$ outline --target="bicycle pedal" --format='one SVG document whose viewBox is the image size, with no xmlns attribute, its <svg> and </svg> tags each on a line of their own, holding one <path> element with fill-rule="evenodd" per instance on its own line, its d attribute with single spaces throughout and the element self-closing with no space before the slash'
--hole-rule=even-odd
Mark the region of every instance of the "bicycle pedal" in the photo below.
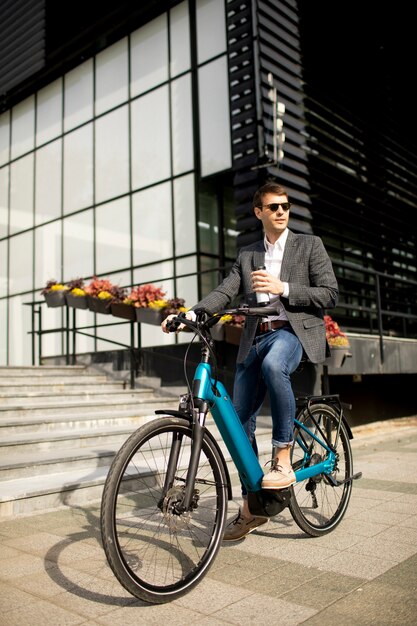
<svg viewBox="0 0 417 626">
<path fill-rule="evenodd" d="M 275 516 L 288 506 L 291 498 L 291 492 L 287 487 L 286 489 L 274 490 L 261 489 L 260 491 L 248 493 L 248 504 L 250 512 L 255 516 L 269 518 Z"/>
</svg>

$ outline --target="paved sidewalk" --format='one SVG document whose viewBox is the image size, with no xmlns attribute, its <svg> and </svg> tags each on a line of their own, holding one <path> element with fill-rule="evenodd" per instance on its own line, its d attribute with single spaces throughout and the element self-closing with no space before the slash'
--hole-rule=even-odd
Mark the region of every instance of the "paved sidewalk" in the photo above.
<svg viewBox="0 0 417 626">
<path fill-rule="evenodd" d="M 240 542 L 223 546 L 209 574 L 196 589 L 179 600 L 163 605 L 148 605 L 130 596 L 118 583 L 106 564 L 99 537 L 99 506 L 71 508 L 0 522 L 0 626 L 31 625 L 37 626 L 98 625 L 104 626 L 161 624 L 178 625 L 199 624 L 209 626 L 274 624 L 319 626 L 388 625 L 415 626 L 417 620 L 417 418 L 409 418 L 354 428 L 354 471 L 363 471 L 363 478 L 355 482 L 348 511 L 340 526 L 333 532 L 321 538 L 308 538 L 300 532 L 287 511 L 270 520 L 268 524 Z M 238 499 L 230 503 L 230 516 L 238 509 Z"/>
</svg>

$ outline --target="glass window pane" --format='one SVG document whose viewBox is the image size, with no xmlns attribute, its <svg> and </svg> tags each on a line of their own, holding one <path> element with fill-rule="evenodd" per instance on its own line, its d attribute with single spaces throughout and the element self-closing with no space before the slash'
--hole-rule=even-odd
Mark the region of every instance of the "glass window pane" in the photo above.
<svg viewBox="0 0 417 626">
<path fill-rule="evenodd" d="M 48 280 L 61 280 L 62 266 L 62 240 L 61 236 L 62 226 L 62 221 L 56 221 L 35 229 L 35 289 L 42 289 L 46 284 Z"/>
<path fill-rule="evenodd" d="M 0 298 L 7 295 L 7 269 L 8 265 L 7 262 L 8 254 L 7 256 L 8 248 L 8 244 L 7 240 L 2 240 L 4 241 L 0 241 Z"/>
<path fill-rule="evenodd" d="M 133 245 L 134 265 L 141 265 L 173 256 L 172 233 L 171 194 L 171 186 L 168 182 L 133 195 Z"/>
<path fill-rule="evenodd" d="M 31 336 L 29 333 L 32 329 L 31 322 L 31 307 L 24 306 L 24 302 L 28 302 L 32 300 L 31 295 L 10 298 L 9 303 L 9 343 L 10 347 L 9 354 L 9 366 L 20 365 L 31 365 L 32 359 Z"/>
<path fill-rule="evenodd" d="M 9 203 L 8 199 L 9 193 L 9 167 L 4 167 L 0 169 L 0 238 L 7 236 L 8 232 L 8 213 L 9 215 L 8 207 Z"/>
<path fill-rule="evenodd" d="M 128 129 L 128 108 L 125 106 L 96 120 L 95 153 L 96 202 L 100 202 L 129 192 L 129 152 Z"/>
<path fill-rule="evenodd" d="M 97 351 L 119 350 L 123 348 L 120 345 L 109 343 L 109 341 L 114 341 L 120 344 L 123 344 L 128 347 L 130 346 L 130 323 L 115 324 L 113 323 L 109 326 L 99 326 L 97 333 Z M 117 319 L 109 315 L 97 315 L 97 320 L 103 321 L 102 318 L 108 319 L 108 322 Z M 100 338 L 109 340 L 107 341 L 100 341 Z M 117 321 L 122 322 L 122 318 Z"/>
<path fill-rule="evenodd" d="M 69 130 L 89 120 L 93 117 L 93 60 L 90 59 L 64 76 L 64 127 L 65 131 Z"/>
<path fill-rule="evenodd" d="M 10 110 L 0 115 L 0 165 L 2 165 L 9 161 L 10 149 Z"/>
<path fill-rule="evenodd" d="M 171 83 L 172 128 L 173 158 L 173 171 L 175 175 L 191 170 L 194 166 L 193 149 L 193 129 L 192 122 L 193 118 L 192 111 L 191 80 L 189 73 Z"/>
<path fill-rule="evenodd" d="M 76 312 L 76 321 L 78 329 L 84 328 L 87 333 L 94 334 L 94 314 L 88 310 L 74 309 Z M 81 354 L 95 351 L 95 344 L 94 339 L 89 337 L 77 334 L 76 339 L 76 347 L 75 351 L 77 354 Z"/>
<path fill-rule="evenodd" d="M 72 212 L 91 205 L 93 201 L 93 129 L 92 124 L 89 124 L 65 136 L 64 141 L 64 213 Z"/>
<path fill-rule="evenodd" d="M 62 79 L 60 78 L 43 89 L 39 91 L 37 98 L 37 112 L 36 135 L 36 145 L 38 146 L 59 136 L 62 132 Z"/>
<path fill-rule="evenodd" d="M 64 339 L 61 332 L 53 332 L 43 335 L 42 340 L 42 356 L 44 357 L 61 355 L 64 354 L 63 349 L 64 344 L 63 339 Z M 63 327 L 62 321 L 62 317 L 65 316 L 64 309 L 43 307 L 42 314 L 42 326 L 44 330 L 49 330 L 58 329 Z"/>
<path fill-rule="evenodd" d="M 173 262 L 158 263 L 151 266 L 140 268 L 134 272 L 134 284 L 152 283 L 166 292 L 166 297 L 170 298 L 174 296 L 174 284 L 171 278 L 173 275 Z M 169 345 L 175 343 L 175 335 L 168 335 L 162 332 L 160 326 L 155 326 L 147 324 L 141 324 L 141 347 L 148 347 L 158 345 Z"/>
<path fill-rule="evenodd" d="M 72 279 L 80 277 L 84 278 L 93 275 L 94 270 L 93 263 L 93 211 L 90 210 L 73 216 L 65 218 L 63 222 L 64 245 L 64 280 L 67 282 Z"/>
<path fill-rule="evenodd" d="M 223 189 L 223 208 L 224 230 L 224 240 L 225 256 L 234 260 L 236 256 L 236 252 L 237 248 L 236 245 L 238 233 L 236 226 L 237 221 L 236 216 L 233 188 L 224 186 Z"/>
<path fill-rule="evenodd" d="M 184 278 L 176 278 L 177 288 L 177 296 L 184 298 L 187 308 L 195 305 L 198 301 L 197 259 L 195 255 L 191 257 L 187 257 L 183 259 L 177 259 L 175 264 L 176 270 L 176 275 L 179 276 L 184 275 Z M 195 273 L 193 275 L 187 276 L 187 275 Z"/>
<path fill-rule="evenodd" d="M 9 289 L 10 293 L 18 293 L 32 290 L 33 252 L 33 231 L 29 231 L 10 238 L 9 242 L 10 250 Z"/>
<path fill-rule="evenodd" d="M 182 2 L 170 11 L 170 73 L 172 77 L 189 69 L 190 67 L 190 41 L 189 37 L 190 33 L 188 6 L 188 2 Z"/>
<path fill-rule="evenodd" d="M 200 64 L 215 56 L 226 51 L 226 24 L 224 4 L 224 0 L 197 0 L 196 6 L 197 12 L 197 35 L 198 57 L 198 63 Z"/>
<path fill-rule="evenodd" d="M 33 199 L 34 169 L 33 165 L 34 161 L 34 157 L 32 153 L 12 163 L 10 172 L 11 180 L 11 189 L 10 204 L 11 208 L 10 215 L 10 232 L 13 233 L 17 231 L 32 227 L 34 222 Z"/>
<path fill-rule="evenodd" d="M 132 131 L 131 135 L 132 147 L 132 180 L 133 188 L 145 186 L 169 177 L 171 173 L 170 160 L 170 138 L 168 96 L 168 88 L 165 86 L 142 97 L 132 103 Z"/>
<path fill-rule="evenodd" d="M 197 248 L 196 237 L 195 195 L 194 182 L 194 175 L 189 175 L 174 180 L 174 196 L 175 250 L 176 256 L 183 255 L 196 252 Z"/>
<path fill-rule="evenodd" d="M 204 183 L 200 185 L 199 196 L 199 218 L 198 222 L 200 242 L 200 251 L 206 253 L 219 254 L 219 214 L 217 194 L 210 184 Z"/>
<path fill-rule="evenodd" d="M 133 279 L 135 285 L 147 283 L 151 283 L 161 288 L 166 292 L 171 286 L 171 282 L 164 279 L 170 279 L 174 273 L 174 265 L 172 261 L 168 261 L 164 262 L 161 262 L 148 266 L 135 269 L 133 273 Z M 170 298 L 172 294 L 172 289 L 168 296 Z"/>
<path fill-rule="evenodd" d="M 124 102 L 128 99 L 128 57 L 127 38 L 125 38 L 102 51 L 96 57 L 96 116 Z"/>
<path fill-rule="evenodd" d="M 97 274 L 103 274 L 121 268 L 130 267 L 130 252 L 131 248 L 130 239 L 130 221 L 129 198 L 123 198 L 96 208 L 96 270 Z"/>
<path fill-rule="evenodd" d="M 228 82 L 226 57 L 222 57 L 200 69 L 198 73 L 199 87 L 200 142 L 200 154 L 202 174 L 204 176 L 227 169 L 231 167 L 231 153 Z"/>
<path fill-rule="evenodd" d="M 12 111 L 12 144 L 11 153 L 13 159 L 33 149 L 34 147 L 34 133 L 35 125 L 34 96 L 31 96 L 14 107 Z"/>
<path fill-rule="evenodd" d="M 131 34 L 131 96 L 133 97 L 154 87 L 168 79 L 168 51 L 167 18 L 165 13 Z"/>
<path fill-rule="evenodd" d="M 8 304 L 7 300 L 0 300 L 0 319 L 3 321 L 0 325 L 0 365 L 7 365 L 7 334 L 8 330 L 7 323 L 7 311 L 8 309 L 7 304 Z"/>
<path fill-rule="evenodd" d="M 62 140 L 60 139 L 39 149 L 36 153 L 36 174 L 35 197 L 35 223 L 38 224 L 61 216 L 61 212 L 62 168 L 61 170 L 62 152 Z"/>
</svg>

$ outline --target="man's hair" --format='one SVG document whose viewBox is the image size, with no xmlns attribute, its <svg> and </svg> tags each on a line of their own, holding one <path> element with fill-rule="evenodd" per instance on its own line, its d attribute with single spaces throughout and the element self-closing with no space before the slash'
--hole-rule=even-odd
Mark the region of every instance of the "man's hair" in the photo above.
<svg viewBox="0 0 417 626">
<path fill-rule="evenodd" d="M 288 201 L 288 194 L 285 188 L 273 181 L 269 181 L 259 188 L 255 193 L 253 199 L 253 208 L 257 207 L 261 207 L 263 203 L 263 199 L 264 195 L 269 194 L 273 194 L 282 196 L 286 196 Z"/>
</svg>

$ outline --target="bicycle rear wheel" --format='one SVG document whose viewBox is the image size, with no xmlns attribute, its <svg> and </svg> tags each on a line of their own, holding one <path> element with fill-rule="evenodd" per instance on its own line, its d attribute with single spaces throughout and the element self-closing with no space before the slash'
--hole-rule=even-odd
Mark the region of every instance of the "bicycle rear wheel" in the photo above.
<svg viewBox="0 0 417 626">
<path fill-rule="evenodd" d="M 188 468 L 192 439 L 192 428 L 186 419 L 171 417 L 162 417 L 147 424 L 133 433 L 117 454 L 110 469 L 103 492 L 101 512 L 101 529 L 103 545 L 109 565 L 119 582 L 134 596 L 151 603 L 161 603 L 173 600 L 189 591 L 205 576 L 220 547 L 227 511 L 227 483 L 223 461 L 218 451 L 208 437 L 204 437 L 192 501 L 190 509 L 182 513 L 178 505 L 182 499 Z M 178 453 L 172 477 L 166 479 L 169 458 L 174 447 Z"/>
<path fill-rule="evenodd" d="M 352 480 L 338 486 L 334 486 L 325 473 L 296 483 L 291 488 L 290 511 L 297 525 L 306 533 L 312 536 L 320 536 L 332 531 L 341 521 L 346 511 L 351 494 L 352 486 Z M 339 420 L 338 414 L 331 406 L 318 404 L 310 408 L 310 414 L 306 408 L 297 418 L 299 422 L 303 424 L 322 441 L 322 437 L 310 415 L 312 414 L 331 444 L 335 445 L 336 463 L 331 476 L 338 481 L 342 481 L 352 476 L 353 464 L 349 436 L 342 421 L 337 442 L 336 437 Z M 326 457 L 326 451 L 313 437 L 296 425 L 294 433 L 294 443 L 292 451 L 292 463 L 294 470 L 300 469 L 323 461 Z"/>
</svg>

